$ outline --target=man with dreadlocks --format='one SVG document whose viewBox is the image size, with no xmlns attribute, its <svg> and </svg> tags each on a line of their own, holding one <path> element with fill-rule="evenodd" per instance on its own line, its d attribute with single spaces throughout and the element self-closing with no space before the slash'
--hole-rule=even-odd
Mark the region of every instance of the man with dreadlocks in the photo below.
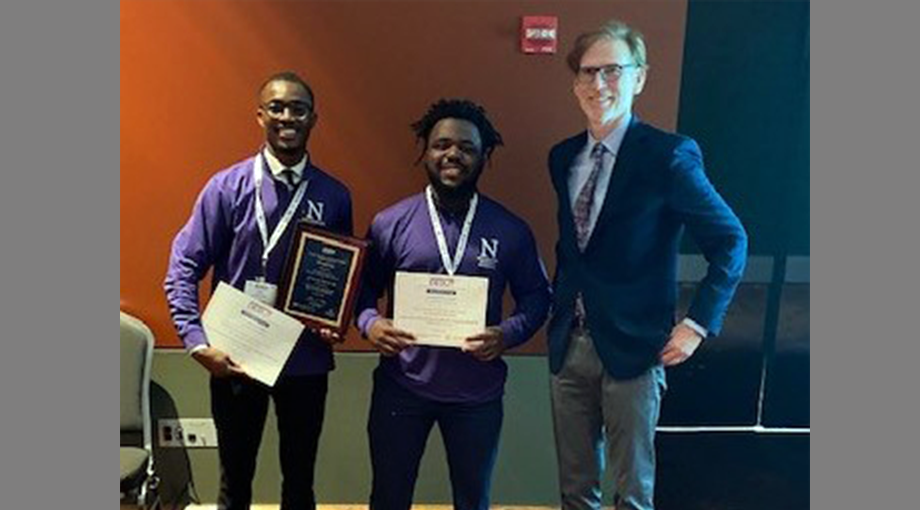
<svg viewBox="0 0 920 510">
<path fill-rule="evenodd" d="M 528 340 L 545 321 L 550 303 L 549 284 L 529 226 L 495 201 L 478 193 L 477 184 L 485 164 L 502 140 L 481 106 L 467 100 L 441 99 L 412 127 L 423 149 L 416 163 L 422 162 L 430 182 L 425 190 L 378 213 L 367 234 L 371 242 L 357 321 L 360 331 L 382 355 L 375 374 L 368 428 L 373 474 L 370 507 L 375 510 L 409 510 L 418 468 L 432 426 L 437 422 L 444 441 L 456 510 L 489 508 L 489 491 L 503 415 L 502 398 L 507 369 L 501 353 Z M 463 349 L 416 345 L 413 333 L 396 328 L 392 321 L 394 280 L 396 271 L 483 277 L 489 281 L 485 331 L 465 339 Z M 516 302 L 512 314 L 502 321 L 502 296 L 508 285 Z M 386 290 L 390 299 L 387 315 L 380 314 L 376 303 Z"/>
</svg>

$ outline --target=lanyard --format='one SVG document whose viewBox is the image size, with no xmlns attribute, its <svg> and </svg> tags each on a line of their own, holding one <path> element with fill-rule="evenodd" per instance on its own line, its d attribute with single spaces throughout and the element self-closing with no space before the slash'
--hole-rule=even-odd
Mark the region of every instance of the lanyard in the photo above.
<svg viewBox="0 0 920 510">
<path fill-rule="evenodd" d="M 459 267 L 466 249 L 473 219 L 475 215 L 478 203 L 478 193 L 474 193 L 470 201 L 468 210 L 464 222 L 453 259 L 451 260 L 448 250 L 446 239 L 439 217 L 434 204 L 432 187 L 430 185 L 426 187 L 426 195 L 428 210 L 444 268 L 446 269 L 449 275 L 453 276 Z"/>
<path fill-rule="evenodd" d="M 261 195 L 262 191 L 263 169 L 263 160 L 261 152 L 256 155 L 253 166 L 254 177 L 256 218 L 263 243 L 262 266 L 262 277 L 266 277 L 267 264 L 269 255 L 283 234 L 300 204 L 307 188 L 308 179 L 303 178 L 299 184 L 296 192 L 287 209 L 269 238 Z"/>
</svg>

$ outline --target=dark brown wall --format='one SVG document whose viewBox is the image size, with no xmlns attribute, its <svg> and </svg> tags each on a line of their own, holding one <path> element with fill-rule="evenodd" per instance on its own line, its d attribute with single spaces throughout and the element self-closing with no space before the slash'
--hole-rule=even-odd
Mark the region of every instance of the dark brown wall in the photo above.
<svg viewBox="0 0 920 510">
<path fill-rule="evenodd" d="M 534 2 L 431 1 L 429 2 L 192 1 L 121 2 L 121 308 L 148 321 L 162 347 L 180 345 L 170 322 L 162 288 L 171 240 L 185 221 L 199 190 L 214 172 L 255 152 L 261 140 L 255 118 L 256 92 L 263 79 L 277 70 L 292 69 L 302 74 L 314 87 L 320 119 L 310 144 L 314 160 L 349 184 L 355 200 L 356 233 L 363 234 L 375 212 L 407 195 L 419 192 L 426 183 L 421 169 L 412 165 L 418 153 L 409 126 L 439 97 L 465 96 L 484 105 L 507 143 L 497 151 L 480 184 L 483 192 L 501 201 L 532 225 L 549 272 L 554 268 L 555 205 L 545 167 L 546 153 L 555 141 L 583 129 L 583 121 L 571 91 L 571 79 L 563 60 L 574 35 L 615 16 L 639 27 L 649 40 L 650 79 L 636 109 L 644 119 L 671 130 L 676 124 L 687 3 L 682 1 L 604 2 L 576 1 Z M 544 14 L 559 16 L 560 52 L 552 56 L 526 56 L 517 49 L 520 16 Z M 543 352 L 545 339 L 541 333 L 523 352 Z M 352 330 L 345 349 L 366 348 Z"/>
</svg>

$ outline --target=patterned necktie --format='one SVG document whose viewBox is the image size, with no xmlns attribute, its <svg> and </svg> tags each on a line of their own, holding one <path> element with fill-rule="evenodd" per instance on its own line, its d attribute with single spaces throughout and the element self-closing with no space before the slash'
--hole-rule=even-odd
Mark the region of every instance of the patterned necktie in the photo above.
<svg viewBox="0 0 920 510">
<path fill-rule="evenodd" d="M 592 170 L 577 197 L 573 209 L 573 213 L 579 250 L 583 252 L 590 237 L 590 219 L 598 177 L 604 162 L 604 156 L 607 150 L 603 144 L 598 143 L 592 148 L 591 157 L 594 162 Z M 578 292 L 576 296 L 574 310 L 575 325 L 581 329 L 585 328 L 585 322 L 586 312 L 582 293 Z"/>
<path fill-rule="evenodd" d="M 593 148 L 591 152 L 591 158 L 594 164 L 587 180 L 580 191 L 575 201 L 573 209 L 573 213 L 579 250 L 584 251 L 590 236 L 590 219 L 598 177 L 604 162 L 604 155 L 608 152 L 605 146 L 598 142 Z"/>
</svg>

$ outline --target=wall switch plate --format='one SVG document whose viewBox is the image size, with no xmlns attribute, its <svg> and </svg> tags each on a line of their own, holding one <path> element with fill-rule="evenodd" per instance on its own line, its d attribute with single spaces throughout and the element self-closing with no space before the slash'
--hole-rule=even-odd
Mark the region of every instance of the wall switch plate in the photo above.
<svg viewBox="0 0 920 510">
<path fill-rule="evenodd" d="M 177 419 L 159 419 L 157 430 L 158 446 L 166 448 L 213 448 L 217 446 L 217 433 L 213 420 L 209 418 L 181 418 Z"/>
</svg>

